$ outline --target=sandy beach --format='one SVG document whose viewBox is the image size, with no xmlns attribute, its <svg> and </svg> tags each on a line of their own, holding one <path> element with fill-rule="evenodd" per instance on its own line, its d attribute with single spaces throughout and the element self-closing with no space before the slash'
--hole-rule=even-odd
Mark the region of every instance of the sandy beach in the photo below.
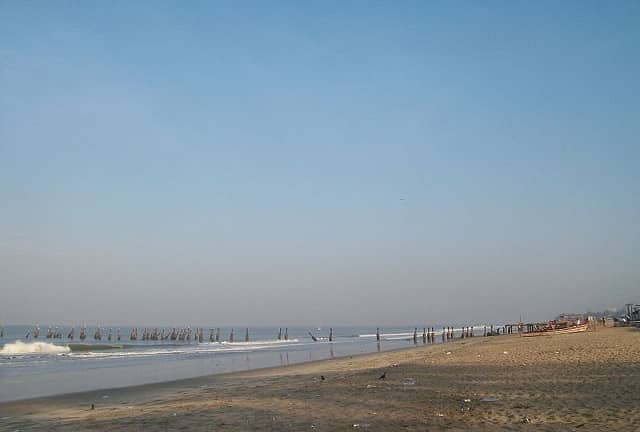
<svg viewBox="0 0 640 432">
<path fill-rule="evenodd" d="M 468 338 L 443 345 L 424 346 L 400 351 L 364 355 L 284 367 L 117 389 L 75 394 L 0 404 L 0 430 L 14 431 L 43 430 L 65 431 L 74 430 L 146 430 L 233 431 L 256 430 L 282 431 L 385 430 L 546 430 L 613 431 L 638 430 L 640 423 L 640 330 L 625 328 L 598 328 L 596 332 L 529 338 L 514 336 Z"/>
</svg>

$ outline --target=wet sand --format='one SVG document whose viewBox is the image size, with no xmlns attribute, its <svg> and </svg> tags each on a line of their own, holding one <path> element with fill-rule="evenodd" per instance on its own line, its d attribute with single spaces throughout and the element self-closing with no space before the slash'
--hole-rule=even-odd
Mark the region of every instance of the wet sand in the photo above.
<svg viewBox="0 0 640 432">
<path fill-rule="evenodd" d="M 423 346 L 407 350 L 365 355 L 292 366 L 148 385 L 0 404 L 0 430 L 105 431 L 151 431 L 155 430 L 216 431 L 266 430 L 271 431 L 442 430 L 630 431 L 640 429 L 640 330 L 623 328 L 598 328 L 596 332 L 529 338 L 510 336 L 470 338 L 443 345 Z M 386 379 L 378 379 L 386 371 Z"/>
</svg>

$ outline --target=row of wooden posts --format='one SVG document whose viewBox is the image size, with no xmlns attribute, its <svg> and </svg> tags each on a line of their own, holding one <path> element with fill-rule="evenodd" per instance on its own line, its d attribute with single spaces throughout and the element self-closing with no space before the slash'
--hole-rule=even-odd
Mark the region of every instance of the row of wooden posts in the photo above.
<svg viewBox="0 0 640 432">
<path fill-rule="evenodd" d="M 180 329 L 176 331 L 175 327 L 171 333 L 165 333 L 164 328 L 161 333 L 156 329 L 144 329 L 143 336 L 143 340 L 150 339 L 155 340 L 155 335 L 157 332 L 159 340 L 169 339 L 174 340 L 179 337 L 180 340 L 191 340 L 192 334 L 195 341 L 200 342 L 204 341 L 204 328 L 198 328 L 192 333 L 192 328 Z M 483 336 L 494 336 L 502 334 L 512 334 L 514 326 L 521 333 L 524 326 L 509 324 L 501 327 L 487 326 L 483 327 Z M 442 327 L 442 333 L 438 332 L 438 336 L 443 342 L 454 339 L 454 334 L 458 332 L 453 326 Z M 426 342 L 435 342 L 436 336 L 435 327 L 424 327 L 422 334 L 422 339 Z M 459 338 L 475 337 L 474 326 L 465 326 L 460 329 Z M 221 337 L 220 328 L 209 329 L 209 335 L 208 340 L 211 342 L 221 342 Z M 280 328 L 277 336 L 277 340 L 289 340 L 288 328 L 284 329 Z M 136 340 L 138 335 L 138 328 L 131 329 L 131 340 Z M 418 328 L 414 328 L 413 337 L 414 343 L 419 339 Z M 234 342 L 235 338 L 234 329 L 231 329 L 228 340 L 230 342 Z M 333 328 L 330 328 L 328 339 L 331 343 L 334 339 Z M 102 328 L 98 327 L 96 331 L 96 339 L 101 339 Z M 86 328 L 82 326 L 80 338 L 84 340 L 86 336 Z M 381 338 L 380 328 L 376 328 L 376 340 L 380 342 Z M 249 328 L 246 329 L 244 341 L 249 343 Z M 309 332 L 308 333 L 314 342 L 320 340 L 313 333 Z M 527 331 L 533 331 L 533 324 L 526 324 Z M 67 338 L 73 339 L 73 327 Z M 32 335 L 37 339 L 39 327 Z M 120 340 L 120 331 L 118 328 L 117 335 L 117 340 Z M 110 329 L 108 340 L 111 340 L 111 331 Z M 147 333 L 152 336 L 146 337 Z M 183 331 L 185 336 L 181 337 Z M 178 333 L 181 336 L 174 336 Z M 4 332 L 0 327 L 0 332 Z"/>
<path fill-rule="evenodd" d="M 502 327 L 495 327 L 492 325 L 487 328 L 486 324 L 483 328 L 483 336 L 496 336 L 502 334 L 512 334 L 514 325 L 505 325 Z M 424 343 L 429 342 L 434 343 L 436 338 L 435 327 L 424 327 L 422 334 L 422 339 Z M 438 334 L 443 342 L 454 339 L 456 331 L 454 327 L 448 326 L 446 327 L 442 327 L 442 332 Z M 459 337 L 462 339 L 476 336 L 475 335 L 473 326 L 464 326 L 460 329 L 460 333 Z M 414 343 L 417 343 L 419 337 L 418 334 L 418 328 L 414 328 L 413 337 Z M 380 342 L 381 338 L 380 329 L 376 328 L 376 340 Z"/>
<path fill-rule="evenodd" d="M 484 326 L 483 331 L 483 336 L 494 336 L 502 334 L 512 334 L 514 325 L 505 325 L 502 327 L 496 327 L 492 326 Z M 422 337 L 423 341 L 435 342 L 436 336 L 435 327 L 426 328 L 423 328 Z M 453 327 L 448 326 L 442 328 L 442 332 L 440 336 L 443 342 L 454 339 L 454 335 L 456 331 Z M 473 326 L 465 326 L 461 328 L 460 338 L 475 337 Z M 213 329 L 210 330 L 209 341 L 220 342 L 220 329 L 217 328 L 214 337 Z M 277 340 L 289 340 L 288 332 L 288 328 L 285 328 L 284 333 L 281 327 L 278 333 Z M 334 337 L 333 328 L 330 327 L 328 341 L 333 343 Z M 200 342 L 203 340 L 203 332 L 200 328 L 196 333 Z M 418 339 L 418 329 L 414 327 L 413 339 L 415 343 Z M 229 342 L 234 342 L 234 329 L 230 329 Z M 376 340 L 379 341 L 381 340 L 380 328 L 376 328 Z M 319 340 L 311 331 L 307 332 L 314 342 Z M 245 334 L 245 342 L 249 342 L 249 329 L 247 328 Z"/>
<path fill-rule="evenodd" d="M 490 327 L 484 326 L 483 331 L 483 336 L 494 336 L 502 334 L 512 334 L 514 325 L 506 325 L 494 328 L 492 324 Z M 454 327 L 449 326 L 442 327 L 442 331 L 439 335 L 443 342 L 454 339 L 456 331 Z M 424 327 L 422 334 L 423 342 L 435 342 L 436 336 L 435 327 Z M 474 326 L 465 326 L 461 328 L 459 337 L 462 339 L 475 336 L 474 330 Z M 221 341 L 220 328 L 216 328 L 214 334 L 214 329 L 210 329 L 209 338 L 210 342 L 217 342 Z M 289 340 L 288 328 L 285 328 L 284 333 L 281 327 L 278 333 L 277 340 Z M 195 340 L 201 342 L 204 340 L 204 329 L 200 328 L 195 330 Z M 228 340 L 230 342 L 234 342 L 235 338 L 234 329 L 231 329 Z M 418 342 L 418 328 L 414 328 L 413 337 L 414 342 Z M 330 328 L 328 339 L 331 343 L 334 339 L 333 328 Z M 381 341 L 380 328 L 376 328 L 376 340 Z M 249 343 L 249 328 L 246 329 L 244 341 Z M 314 342 L 319 340 L 312 332 L 307 332 Z"/>
</svg>

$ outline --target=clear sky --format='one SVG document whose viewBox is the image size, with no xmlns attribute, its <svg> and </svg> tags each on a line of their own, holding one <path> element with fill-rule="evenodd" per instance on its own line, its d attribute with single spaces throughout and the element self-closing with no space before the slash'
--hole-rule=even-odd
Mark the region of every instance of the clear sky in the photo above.
<svg viewBox="0 0 640 432">
<path fill-rule="evenodd" d="M 0 322 L 53 323 L 312 325 L 468 322 L 549 318 L 560 312 L 599 309 L 640 299 L 640 3 L 636 1 L 302 2 L 0 1 Z"/>
</svg>

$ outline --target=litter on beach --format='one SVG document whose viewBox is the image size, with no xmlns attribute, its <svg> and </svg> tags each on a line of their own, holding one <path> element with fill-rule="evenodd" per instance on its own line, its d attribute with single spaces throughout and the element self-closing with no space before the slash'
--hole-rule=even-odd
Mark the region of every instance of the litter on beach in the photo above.
<svg viewBox="0 0 640 432">
<path fill-rule="evenodd" d="M 497 402 L 498 400 L 497 398 L 493 397 L 484 397 L 480 399 L 480 402 Z"/>
</svg>

